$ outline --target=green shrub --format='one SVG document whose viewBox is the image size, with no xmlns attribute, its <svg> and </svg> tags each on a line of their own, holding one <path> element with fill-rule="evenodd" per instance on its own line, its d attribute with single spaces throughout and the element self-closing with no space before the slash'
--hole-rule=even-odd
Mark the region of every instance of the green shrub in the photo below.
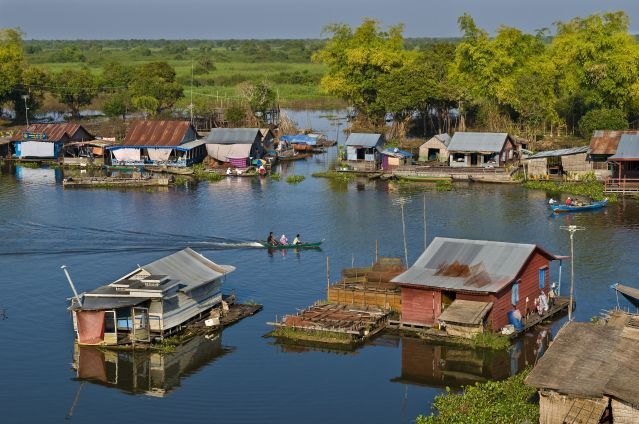
<svg viewBox="0 0 639 424">
<path fill-rule="evenodd" d="M 559 183 L 548 181 L 540 181 L 530 180 L 524 183 L 524 187 L 530 189 L 537 189 L 546 191 L 550 193 L 566 193 L 574 195 L 587 197 L 598 201 L 608 197 L 610 202 L 616 202 L 618 197 L 614 194 L 606 193 L 604 191 L 604 185 L 594 179 L 594 173 L 592 177 L 587 175 L 585 177 L 582 181 L 574 183 L 567 182 L 565 183 Z"/>
<path fill-rule="evenodd" d="M 302 175 L 291 175 L 286 178 L 286 182 L 290 184 L 296 184 L 300 183 L 305 180 L 305 177 Z"/>
<path fill-rule="evenodd" d="M 447 180 L 441 180 L 436 182 L 436 190 L 442 192 L 447 191 L 451 191 L 453 190 L 453 186 L 451 181 Z"/>
<path fill-rule="evenodd" d="M 626 113 L 619 109 L 595 109 L 589 111 L 583 115 L 579 121 L 579 129 L 582 136 L 587 139 L 590 139 L 595 130 L 624 130 L 628 128 L 628 123 Z"/>
<path fill-rule="evenodd" d="M 533 402 L 536 392 L 535 388 L 526 385 L 524 381 L 530 370 L 530 368 L 519 374 L 502 381 L 489 381 L 485 383 L 477 383 L 473 386 L 467 386 L 461 393 L 453 393 L 448 387 L 446 393 L 436 397 L 433 404 L 434 413 L 429 416 L 419 415 L 416 420 L 417 424 L 495 423 L 501 424 L 522 423 L 535 423 L 539 421 L 539 406 Z"/>
</svg>

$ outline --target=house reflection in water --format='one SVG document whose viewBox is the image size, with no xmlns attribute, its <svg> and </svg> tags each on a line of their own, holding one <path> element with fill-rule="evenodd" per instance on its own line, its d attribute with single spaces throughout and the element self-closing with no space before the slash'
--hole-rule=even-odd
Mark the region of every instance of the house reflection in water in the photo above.
<svg viewBox="0 0 639 424">
<path fill-rule="evenodd" d="M 539 330 L 529 333 L 515 341 L 509 350 L 493 351 L 482 349 L 473 349 L 467 346 L 451 345 L 440 345 L 414 338 L 402 337 L 402 363 L 401 376 L 391 380 L 397 382 L 441 388 L 447 387 L 456 388 L 490 380 L 502 380 L 511 376 L 534 364 L 538 355 L 541 356 L 547 347 L 550 340 L 550 330 L 539 328 Z"/>
<path fill-rule="evenodd" d="M 117 388 L 128 393 L 162 397 L 178 387 L 182 378 L 187 377 L 206 365 L 230 352 L 233 348 L 223 347 L 220 333 L 210 337 L 197 337 L 179 346 L 172 353 L 166 353 L 143 351 L 135 351 L 101 350 L 94 347 L 75 345 L 73 366 L 78 380 L 91 382 Z"/>
</svg>

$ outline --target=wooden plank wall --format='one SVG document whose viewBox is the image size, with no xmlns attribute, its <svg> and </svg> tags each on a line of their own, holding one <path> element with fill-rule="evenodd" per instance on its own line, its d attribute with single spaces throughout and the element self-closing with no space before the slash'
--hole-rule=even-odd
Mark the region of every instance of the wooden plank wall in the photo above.
<svg viewBox="0 0 639 424">
<path fill-rule="evenodd" d="M 332 286 L 328 289 L 328 302 L 348 305 L 369 306 L 373 305 L 382 308 L 387 309 L 389 308 L 400 313 L 402 309 L 401 297 L 400 293 L 378 292 L 359 290 L 350 290 Z"/>
<path fill-rule="evenodd" d="M 402 305 L 402 322 L 432 325 L 441 313 L 441 293 L 438 291 L 406 287 L 402 287 L 401 291 Z"/>
</svg>

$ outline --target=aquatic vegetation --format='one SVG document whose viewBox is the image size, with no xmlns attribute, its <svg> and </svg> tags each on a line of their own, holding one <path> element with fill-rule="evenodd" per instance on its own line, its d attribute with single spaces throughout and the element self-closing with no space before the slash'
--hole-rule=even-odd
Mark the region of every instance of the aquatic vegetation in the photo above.
<svg viewBox="0 0 639 424">
<path fill-rule="evenodd" d="M 509 338 L 503 335 L 495 333 L 492 331 L 485 331 L 485 332 L 477 334 L 473 340 L 472 338 L 472 344 L 474 347 L 487 349 L 494 350 L 503 350 L 509 348 L 511 345 Z"/>
<path fill-rule="evenodd" d="M 300 183 L 305 180 L 305 177 L 302 175 L 291 175 L 286 178 L 286 182 L 290 184 L 296 184 Z"/>
<path fill-rule="evenodd" d="M 353 180 L 357 177 L 354 173 L 346 172 L 328 171 L 324 171 L 326 172 L 321 172 L 313 173 L 311 177 L 318 178 L 327 178 L 337 180 L 345 181 L 349 181 Z"/>
<path fill-rule="evenodd" d="M 292 327 L 278 327 L 268 334 L 269 337 L 282 338 L 296 340 L 316 341 L 326 343 L 351 343 L 353 340 L 349 334 L 316 330 L 294 328 Z"/>
<path fill-rule="evenodd" d="M 449 180 L 440 180 L 442 181 L 437 181 L 436 186 L 436 190 L 440 192 L 448 191 L 452 191 L 453 190 L 453 186 L 451 181 Z"/>
<path fill-rule="evenodd" d="M 473 386 L 468 386 L 458 393 L 452 392 L 447 386 L 446 393 L 436 397 L 433 404 L 434 412 L 427 416 L 421 415 L 416 418 L 416 424 L 445 424 L 468 423 L 533 423 L 539 421 L 539 405 L 533 401 L 536 394 L 536 389 L 525 384 L 524 380 L 530 372 L 530 368 L 521 373 L 502 381 L 490 381 L 483 383 L 477 383 Z"/>
<path fill-rule="evenodd" d="M 196 179 L 201 180 L 206 180 L 210 182 L 215 182 L 223 180 L 226 175 L 216 172 L 207 171 L 206 167 L 202 164 L 196 164 L 192 166 L 193 171 L 193 175 Z"/>
<path fill-rule="evenodd" d="M 18 166 L 21 166 L 25 168 L 30 168 L 35 169 L 40 167 L 39 163 L 35 162 L 29 162 L 17 161 L 14 163 Z"/>
<path fill-rule="evenodd" d="M 270 179 L 277 181 L 280 181 L 281 177 L 282 176 L 278 173 L 271 173 L 270 175 Z"/>
<path fill-rule="evenodd" d="M 177 185 L 181 185 L 183 186 L 187 184 L 188 180 L 187 178 L 183 177 L 176 177 L 174 180 L 174 184 Z"/>
<path fill-rule="evenodd" d="M 522 185 L 528 189 L 534 189 L 543 190 L 547 192 L 557 194 L 562 193 L 566 193 L 578 196 L 582 196 L 590 198 L 594 200 L 602 200 L 607 197 L 612 204 L 618 200 L 616 194 L 604 193 L 604 186 L 602 183 L 588 178 L 578 182 L 558 182 L 534 180 L 527 181 Z"/>
</svg>

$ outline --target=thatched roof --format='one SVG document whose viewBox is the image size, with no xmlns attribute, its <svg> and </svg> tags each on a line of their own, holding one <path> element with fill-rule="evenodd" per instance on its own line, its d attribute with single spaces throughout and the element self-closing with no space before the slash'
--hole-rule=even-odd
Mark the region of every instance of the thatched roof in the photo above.
<svg viewBox="0 0 639 424">
<path fill-rule="evenodd" d="M 527 378 L 526 383 L 537 388 L 553 390 L 563 394 L 580 397 L 599 398 L 603 396 L 611 396 L 623 401 L 634 404 L 639 403 L 639 335 L 639 329 L 629 326 L 605 326 L 586 323 L 570 323 L 560 331 L 547 351 Z"/>
</svg>

